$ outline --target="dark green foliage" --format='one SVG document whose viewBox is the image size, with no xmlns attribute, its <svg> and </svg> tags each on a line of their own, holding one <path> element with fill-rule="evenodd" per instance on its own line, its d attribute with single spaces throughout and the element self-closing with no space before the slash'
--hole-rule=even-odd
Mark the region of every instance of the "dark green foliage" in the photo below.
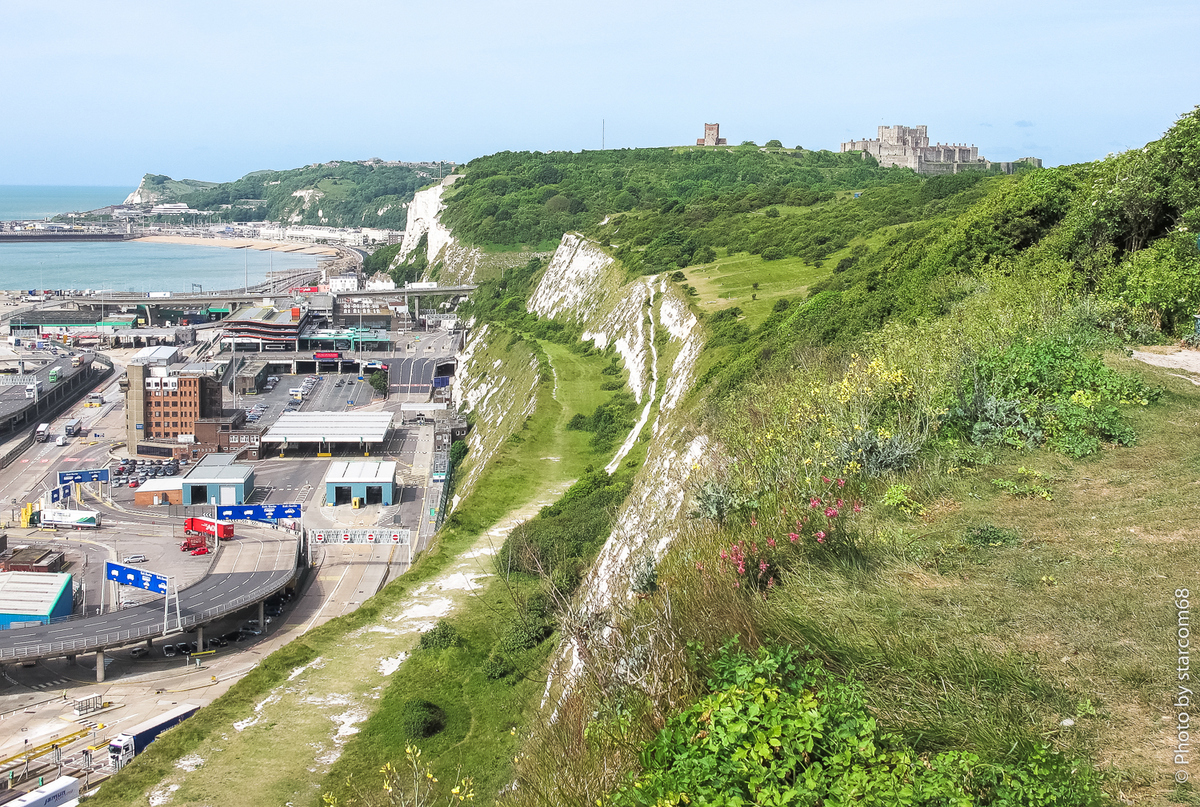
<svg viewBox="0 0 1200 807">
<path fill-rule="evenodd" d="M 569 594 L 577 586 L 581 574 L 610 533 L 613 514 L 629 493 L 633 478 L 631 469 L 623 468 L 610 477 L 604 470 L 588 469 L 586 474 L 568 489 L 559 501 L 542 509 L 535 517 L 512 531 L 497 557 L 497 569 L 504 575 L 514 572 L 535 574 L 551 579 L 557 587 Z"/>
<path fill-rule="evenodd" d="M 379 248 L 366 257 L 363 263 L 363 272 L 368 278 L 379 272 L 387 272 L 393 260 L 404 244 L 399 243 Z"/>
<path fill-rule="evenodd" d="M 418 176 L 416 168 L 403 166 L 371 166 L 348 162 L 339 162 L 283 171 L 257 171 L 234 181 L 179 196 L 178 201 L 186 202 L 194 209 L 214 211 L 212 221 L 279 220 L 286 218 L 299 204 L 293 192 L 317 188 L 323 195 L 319 201 L 300 211 L 300 224 L 403 229 L 406 222 L 405 204 L 428 179 Z"/>
<path fill-rule="evenodd" d="M 510 654 L 530 649 L 534 647 L 551 634 L 550 625 L 540 622 L 514 620 L 508 626 L 496 644 L 496 648 L 503 653 Z"/>
<path fill-rule="evenodd" d="M 978 444 L 1033 445 L 1044 437 L 1050 446 L 1075 458 L 1097 452 L 1104 441 L 1130 446 L 1136 437 L 1119 409 L 1119 405 L 1144 404 L 1161 396 L 1161 389 L 1150 387 L 1135 376 L 1121 374 L 1103 365 L 1098 356 L 1066 338 L 1020 339 L 997 355 L 980 360 L 970 402 L 958 410 L 959 422 L 969 427 L 971 439 Z"/>
<path fill-rule="evenodd" d="M 912 173 L 902 169 L 881 169 L 854 156 L 812 151 L 794 154 L 761 153 L 755 149 L 674 151 L 669 149 L 637 149 L 571 153 L 501 153 L 472 160 L 465 168 L 466 176 L 452 187 L 444 219 L 461 239 L 478 244 L 537 244 L 558 240 L 565 231 L 589 229 L 608 216 L 628 211 L 654 211 L 657 216 L 675 220 L 686 233 L 697 219 L 706 219 L 708 200 L 733 194 L 737 203 L 763 207 L 772 204 L 813 203 L 806 200 L 825 190 L 870 186 Z"/>
<path fill-rule="evenodd" d="M 388 374 L 382 371 L 375 371 L 369 377 L 369 384 L 375 392 L 381 395 L 386 395 L 388 392 Z"/>
<path fill-rule="evenodd" d="M 606 451 L 614 447 L 621 438 L 622 440 L 634 424 L 634 414 L 637 409 L 637 404 L 631 393 L 626 391 L 615 394 L 605 403 L 598 405 L 591 416 L 576 414 L 567 424 L 568 429 L 592 432 L 591 446 L 598 451 Z"/>
<path fill-rule="evenodd" d="M 458 632 L 450 623 L 440 619 L 435 627 L 421 634 L 418 645 L 420 649 L 445 649 L 457 646 L 459 642 Z"/>
<path fill-rule="evenodd" d="M 411 698 L 401 705 L 398 722 L 400 730 L 405 739 L 426 739 L 436 734 L 444 728 L 446 721 L 445 712 L 438 706 L 426 700 L 418 698 Z"/>
<path fill-rule="evenodd" d="M 424 275 L 428 267 L 428 233 L 423 233 L 414 248 L 403 263 L 399 263 L 392 267 L 390 271 L 392 279 L 398 286 L 402 286 L 406 283 L 419 281 Z"/>
<path fill-rule="evenodd" d="M 750 337 L 750 331 L 742 320 L 742 308 L 734 306 L 714 313 L 708 320 L 708 331 L 711 335 L 706 347 L 713 348 L 731 344 L 740 344 Z"/>
<path fill-rule="evenodd" d="M 490 656 L 481 664 L 480 671 L 488 680 L 500 680 L 506 678 L 514 672 L 514 668 L 505 658 L 494 654 Z"/>
<path fill-rule="evenodd" d="M 1010 545 L 1019 541 L 1019 537 L 1015 531 L 1010 529 L 1003 529 L 989 523 L 983 523 L 970 528 L 963 536 L 964 543 L 970 546 L 991 547 Z"/>
<path fill-rule="evenodd" d="M 788 647 L 748 654 L 726 647 L 712 662 L 708 691 L 695 705 L 670 719 L 666 727 L 641 752 L 641 773 L 612 797 L 618 807 L 648 807 L 665 804 L 747 805 L 752 804 L 796 805 L 837 804 L 934 806 L 957 805 L 1055 805 L 1089 807 L 1106 803 L 1097 774 L 1086 764 L 1076 762 L 1043 745 L 1013 750 L 1010 760 L 985 760 L 968 751 L 923 752 L 880 728 L 867 709 L 860 683 L 836 679 L 815 662 L 801 663 L 797 650 Z"/>
</svg>

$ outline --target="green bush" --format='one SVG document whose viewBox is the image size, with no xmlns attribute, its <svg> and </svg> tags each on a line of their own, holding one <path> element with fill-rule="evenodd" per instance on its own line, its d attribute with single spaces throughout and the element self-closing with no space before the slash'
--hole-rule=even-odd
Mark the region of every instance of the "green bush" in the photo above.
<svg viewBox="0 0 1200 807">
<path fill-rule="evenodd" d="M 972 805 L 1065 805 L 1089 807 L 1106 803 L 1097 775 L 1089 765 L 1075 762 L 1045 746 L 1015 750 L 1015 760 L 985 760 L 967 751 L 922 752 L 879 727 L 865 705 L 862 685 L 830 675 L 815 661 L 802 665 L 797 650 L 788 647 L 748 654 L 725 648 L 713 661 L 708 693 L 689 709 L 671 718 L 665 728 L 641 751 L 642 772 L 613 795 L 614 807 L 648 807 L 667 804 L 746 805 L 917 805 L 968 807 Z"/>
<path fill-rule="evenodd" d="M 513 667 L 503 658 L 494 654 L 490 656 L 481 664 L 480 671 L 487 680 L 500 680 L 505 678 L 514 672 Z"/>
<path fill-rule="evenodd" d="M 402 704 L 399 713 L 399 725 L 401 732 L 406 739 L 423 739 L 433 736 L 444 728 L 446 721 L 445 712 L 438 706 L 424 699 L 412 698 Z"/>
<path fill-rule="evenodd" d="M 431 629 L 421 634 L 418 644 L 419 649 L 445 649 L 457 646 L 459 642 L 459 636 L 457 630 L 448 622 L 441 620 Z"/>
</svg>

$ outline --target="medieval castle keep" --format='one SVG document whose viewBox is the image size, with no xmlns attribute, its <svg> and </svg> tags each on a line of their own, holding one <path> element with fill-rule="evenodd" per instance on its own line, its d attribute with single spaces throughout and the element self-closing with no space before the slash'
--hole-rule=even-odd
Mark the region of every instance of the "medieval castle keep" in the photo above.
<svg viewBox="0 0 1200 807">
<path fill-rule="evenodd" d="M 696 146 L 714 146 L 727 145 L 727 139 L 719 137 L 719 123 L 715 123 L 711 124 L 705 123 L 704 128 L 704 137 L 696 140 Z"/>
<path fill-rule="evenodd" d="M 957 173 L 964 170 L 985 170 L 997 169 L 1005 173 L 1012 173 L 1016 163 L 1030 163 L 1039 168 L 1043 165 L 1039 158 L 1026 157 L 1014 162 L 992 162 L 980 157 L 976 146 L 961 144 L 942 144 L 930 145 L 926 125 L 912 126 L 878 126 L 876 139 L 855 140 L 841 143 L 840 152 L 858 151 L 873 156 L 882 167 L 898 166 L 910 168 L 917 173 L 929 175 Z"/>
</svg>

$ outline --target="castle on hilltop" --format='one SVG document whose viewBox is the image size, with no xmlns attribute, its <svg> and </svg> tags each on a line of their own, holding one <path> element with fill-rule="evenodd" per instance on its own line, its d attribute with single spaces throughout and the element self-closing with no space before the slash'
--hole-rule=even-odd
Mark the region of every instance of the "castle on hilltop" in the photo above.
<svg viewBox="0 0 1200 807">
<path fill-rule="evenodd" d="M 696 140 L 696 146 L 718 146 L 727 145 L 727 139 L 719 137 L 719 123 L 707 124 L 704 125 L 704 137 Z"/>
<path fill-rule="evenodd" d="M 841 143 L 840 151 L 844 153 L 858 151 L 873 156 L 882 167 L 900 166 L 909 168 L 917 173 L 926 175 L 955 174 L 965 170 L 988 170 L 997 169 L 1005 173 L 1012 173 L 1016 164 L 1026 162 L 1042 168 L 1042 161 L 1038 158 L 1026 157 L 1014 162 L 992 162 L 979 156 L 976 145 L 938 143 L 930 146 L 926 125 L 912 126 L 878 126 L 876 139 L 853 140 Z"/>
</svg>

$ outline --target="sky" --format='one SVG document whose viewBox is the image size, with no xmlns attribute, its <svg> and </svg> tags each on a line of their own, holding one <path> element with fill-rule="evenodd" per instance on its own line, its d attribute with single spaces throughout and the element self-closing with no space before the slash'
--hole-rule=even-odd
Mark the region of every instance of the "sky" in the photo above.
<svg viewBox="0 0 1200 807">
<path fill-rule="evenodd" d="M 283 169 L 336 159 L 450 160 L 458 162 L 503 150 L 569 150 L 680 145 L 702 136 L 704 122 L 719 122 L 729 142 L 780 140 L 786 146 L 836 150 L 843 140 L 875 136 L 877 125 L 928 125 L 931 141 L 974 144 L 992 161 L 1037 155 L 1049 165 L 1095 160 L 1157 138 L 1200 101 L 1200 2 L 1059 2 L 767 2 L 756 4 L 614 0 L 605 3 L 372 0 L 261 0 L 196 3 L 62 1 L 54 3 L 0 3 L 0 184 L 134 185 L 144 173 L 224 182 L 262 168 Z"/>
</svg>

